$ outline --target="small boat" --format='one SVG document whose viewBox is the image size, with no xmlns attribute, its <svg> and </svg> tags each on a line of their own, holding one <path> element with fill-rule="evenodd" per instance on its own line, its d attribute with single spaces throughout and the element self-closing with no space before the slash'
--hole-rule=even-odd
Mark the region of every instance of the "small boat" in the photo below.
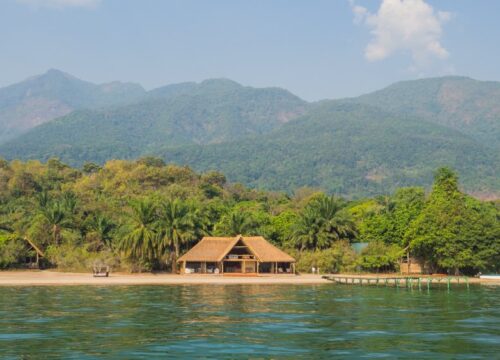
<svg viewBox="0 0 500 360">
<path fill-rule="evenodd" d="M 488 275 L 480 275 L 480 279 L 498 280 L 500 280 L 500 274 L 492 274 Z"/>
</svg>

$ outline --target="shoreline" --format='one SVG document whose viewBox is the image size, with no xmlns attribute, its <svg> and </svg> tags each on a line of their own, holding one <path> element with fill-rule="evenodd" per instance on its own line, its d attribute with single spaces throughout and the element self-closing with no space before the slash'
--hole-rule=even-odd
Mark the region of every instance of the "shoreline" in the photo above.
<svg viewBox="0 0 500 360">
<path fill-rule="evenodd" d="M 124 286 L 133 285 L 217 285 L 243 285 L 247 284 L 256 285 L 260 284 L 265 285 L 278 285 L 282 284 L 297 285 L 331 284 L 332 282 L 321 277 L 323 275 L 280 275 L 258 276 L 234 276 L 193 274 L 187 275 L 180 275 L 164 273 L 155 274 L 151 273 L 132 274 L 126 273 L 111 273 L 109 277 L 95 277 L 90 273 L 83 273 L 61 272 L 45 270 L 33 270 L 31 271 L 0 271 L 0 287 L 5 286 L 70 286 L 85 285 L 108 286 L 120 285 Z"/>
<path fill-rule="evenodd" d="M 111 273 L 109 277 L 95 277 L 90 273 L 61 272 L 48 270 L 22 270 L 20 271 L 0 271 L 0 287 L 5 286 L 76 286 L 80 285 L 111 286 L 120 285 L 125 286 L 134 285 L 247 285 L 303 285 L 326 284 L 333 284 L 335 283 L 322 277 L 328 274 L 316 275 L 309 274 L 297 275 L 270 275 L 252 276 L 204 275 L 200 274 L 180 275 L 165 273 L 143 273 L 139 274 L 121 273 Z M 363 274 L 359 275 L 347 274 L 334 274 L 340 277 L 359 277 L 370 279 L 400 276 L 393 274 Z M 468 278 L 469 284 L 494 285 L 500 285 L 500 281 L 488 279 Z"/>
</svg>

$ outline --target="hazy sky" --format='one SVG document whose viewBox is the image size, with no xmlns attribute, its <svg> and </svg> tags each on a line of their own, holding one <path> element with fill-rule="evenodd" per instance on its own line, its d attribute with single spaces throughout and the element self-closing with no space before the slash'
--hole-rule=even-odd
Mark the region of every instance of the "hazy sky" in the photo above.
<svg viewBox="0 0 500 360">
<path fill-rule="evenodd" d="M 4 86 L 55 67 L 83 79 L 98 83 L 116 80 L 139 82 L 148 89 L 170 83 L 226 77 L 251 86 L 282 86 L 307 100 L 352 96 L 377 89 L 399 80 L 450 74 L 464 75 L 483 80 L 500 80 L 500 1 L 490 0 L 279 0 L 0 0 L 0 86 Z"/>
</svg>

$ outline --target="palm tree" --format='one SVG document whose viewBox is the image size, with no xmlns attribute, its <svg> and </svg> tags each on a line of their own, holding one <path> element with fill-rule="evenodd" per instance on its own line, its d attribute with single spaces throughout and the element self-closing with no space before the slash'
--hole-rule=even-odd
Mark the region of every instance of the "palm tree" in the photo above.
<svg viewBox="0 0 500 360">
<path fill-rule="evenodd" d="M 309 249 L 323 249 L 331 246 L 333 241 L 354 237 L 356 233 L 355 229 L 355 225 L 350 216 L 343 210 L 345 207 L 345 203 L 341 198 L 321 196 L 312 200 L 303 211 L 298 221 L 294 230 L 292 239 L 295 245 L 302 250 Z"/>
<path fill-rule="evenodd" d="M 167 200 L 160 203 L 159 220 L 159 224 L 161 231 L 160 251 L 163 252 L 167 249 L 170 249 L 170 252 L 172 264 L 172 272 L 177 273 L 177 260 L 180 255 L 180 250 L 181 246 L 196 238 L 196 222 L 194 216 L 194 212 L 191 207 L 177 199 L 175 201 Z"/>
<path fill-rule="evenodd" d="M 50 200 L 50 198 L 48 193 L 46 190 L 42 190 L 42 191 L 36 194 L 35 197 L 38 203 L 39 207 L 45 207 L 49 204 Z"/>
<path fill-rule="evenodd" d="M 292 239 L 293 244 L 302 251 L 306 249 L 312 249 L 325 247 L 325 243 L 327 243 L 327 234 L 324 230 L 322 220 L 314 209 L 310 207 L 306 207 L 299 218 L 293 230 Z"/>
<path fill-rule="evenodd" d="M 96 246 L 98 250 L 104 246 L 111 247 L 112 233 L 116 226 L 109 218 L 100 213 L 95 213 L 87 219 L 86 223 L 88 231 L 95 236 L 94 237 L 97 241 Z"/>
<path fill-rule="evenodd" d="M 234 210 L 222 217 L 220 224 L 216 230 L 220 234 L 235 236 L 241 234 L 246 234 L 250 232 L 253 226 L 253 223 L 249 215 L 244 212 L 240 210 Z"/>
<path fill-rule="evenodd" d="M 40 210 L 41 215 L 51 228 L 53 244 L 59 245 L 61 240 L 61 230 L 66 227 L 69 227 L 71 223 L 67 212 L 65 207 L 59 202 L 48 202 L 45 207 L 41 207 Z"/>
<path fill-rule="evenodd" d="M 62 205 L 68 214 L 73 215 L 76 213 L 77 207 L 77 198 L 75 194 L 71 192 L 67 191 L 69 192 L 64 192 L 63 196 L 61 201 Z"/>
<path fill-rule="evenodd" d="M 158 246 L 157 220 L 156 213 L 157 208 L 154 202 L 149 199 L 134 201 L 130 202 L 131 213 L 129 215 L 129 222 L 122 228 L 122 232 L 120 245 L 120 249 L 132 257 L 141 259 L 150 260 L 154 259 L 156 255 Z"/>
<path fill-rule="evenodd" d="M 325 225 L 326 230 L 332 240 L 336 240 L 352 238 L 356 235 L 355 224 L 351 217 L 347 212 L 342 210 L 347 206 L 344 200 L 333 196 L 329 197 L 323 196 L 317 202 L 318 211 L 321 217 L 326 220 Z"/>
</svg>

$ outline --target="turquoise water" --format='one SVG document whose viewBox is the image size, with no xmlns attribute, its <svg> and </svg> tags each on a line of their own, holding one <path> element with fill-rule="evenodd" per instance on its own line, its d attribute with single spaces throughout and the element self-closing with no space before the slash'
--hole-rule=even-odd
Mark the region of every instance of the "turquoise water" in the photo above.
<svg viewBox="0 0 500 360">
<path fill-rule="evenodd" d="M 0 359 L 72 358 L 77 359 L 117 358 L 213 358 L 222 359 L 245 358 L 299 358 L 308 359 L 335 358 L 356 359 L 360 358 L 455 359 L 500 359 L 500 288 L 472 286 L 470 290 L 463 288 L 447 289 L 433 289 L 429 292 L 403 289 L 348 286 L 329 284 L 312 286 L 268 285 L 145 286 L 127 287 L 14 287 L 0 288 Z"/>
</svg>

